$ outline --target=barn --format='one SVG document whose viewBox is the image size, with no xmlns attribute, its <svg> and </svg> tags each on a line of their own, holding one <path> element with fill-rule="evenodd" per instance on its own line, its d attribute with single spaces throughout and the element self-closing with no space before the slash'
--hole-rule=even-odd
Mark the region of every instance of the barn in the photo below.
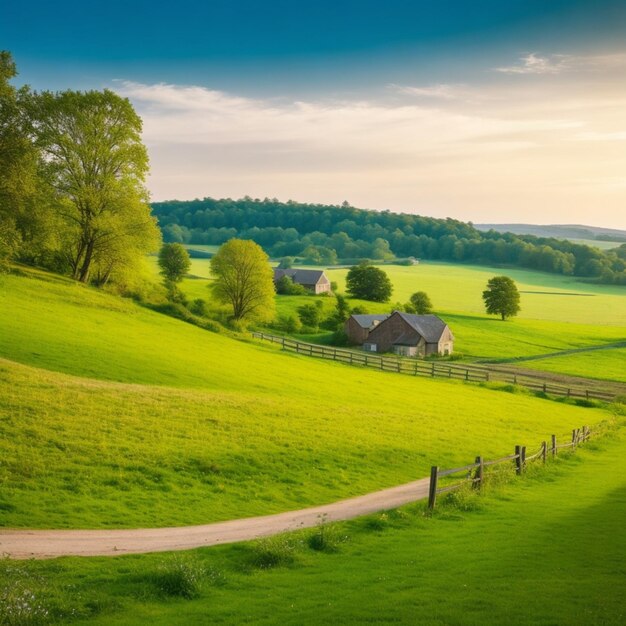
<svg viewBox="0 0 626 626">
<path fill-rule="evenodd" d="M 417 315 L 395 311 L 389 316 L 352 316 L 346 323 L 346 331 L 351 339 L 356 337 L 363 340 L 353 342 L 362 344 L 364 350 L 383 353 L 389 351 L 402 356 L 416 357 L 436 354 L 443 355 L 448 355 L 453 353 L 454 336 L 447 324 L 436 315 Z M 358 333 L 357 327 L 363 327 L 367 320 L 355 320 L 351 318 L 375 318 L 377 317 L 385 318 L 377 322 L 373 320 L 366 332 Z"/>
</svg>

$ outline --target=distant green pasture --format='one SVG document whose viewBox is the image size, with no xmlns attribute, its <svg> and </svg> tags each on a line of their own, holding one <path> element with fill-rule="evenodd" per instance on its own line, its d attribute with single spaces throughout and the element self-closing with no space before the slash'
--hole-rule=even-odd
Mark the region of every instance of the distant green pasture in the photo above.
<svg viewBox="0 0 626 626">
<path fill-rule="evenodd" d="M 607 350 L 584 352 L 533 361 L 521 362 L 519 366 L 579 376 L 602 379 L 607 379 L 626 382 L 626 349 Z"/>
<path fill-rule="evenodd" d="M 547 320 L 599 326 L 617 326 L 626 327 L 626 287 L 590 284 L 568 277 L 538 272 L 442 263 L 424 262 L 414 266 L 381 266 L 391 279 L 394 286 L 392 301 L 406 302 L 411 294 L 417 291 L 427 291 L 437 311 L 449 313 L 484 314 L 484 305 L 481 296 L 489 278 L 495 275 L 504 274 L 514 279 L 521 293 L 521 311 L 517 319 Z M 332 281 L 338 281 L 341 291 L 345 288 L 346 269 L 332 269 L 327 272 Z"/>
</svg>

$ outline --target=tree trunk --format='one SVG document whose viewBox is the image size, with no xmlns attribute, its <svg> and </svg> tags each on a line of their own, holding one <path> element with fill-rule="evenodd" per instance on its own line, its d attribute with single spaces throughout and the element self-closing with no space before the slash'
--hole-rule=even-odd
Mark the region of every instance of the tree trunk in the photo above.
<svg viewBox="0 0 626 626">
<path fill-rule="evenodd" d="M 88 243 L 86 248 L 85 253 L 84 259 L 81 267 L 79 277 L 78 279 L 80 282 L 87 283 L 89 279 L 90 267 L 93 256 L 94 246 L 94 241 L 92 238 Z"/>
</svg>

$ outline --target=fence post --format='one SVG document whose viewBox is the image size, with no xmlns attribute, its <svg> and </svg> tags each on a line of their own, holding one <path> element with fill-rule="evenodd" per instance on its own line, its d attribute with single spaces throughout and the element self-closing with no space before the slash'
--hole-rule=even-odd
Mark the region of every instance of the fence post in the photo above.
<svg viewBox="0 0 626 626">
<path fill-rule="evenodd" d="M 522 471 L 524 471 L 526 467 L 526 446 L 522 446 L 521 449 L 521 461 Z"/>
<path fill-rule="evenodd" d="M 547 443 L 548 442 L 544 441 L 542 443 L 542 460 L 544 464 L 546 463 L 547 453 Z"/>
<path fill-rule="evenodd" d="M 469 379 L 469 371 L 470 370 L 466 369 L 465 376 L 465 380 L 468 381 Z"/>
<path fill-rule="evenodd" d="M 282 340 L 282 349 L 285 350 L 285 339 L 283 335 Z"/>
<path fill-rule="evenodd" d="M 551 435 L 551 439 L 552 457 L 554 458 L 557 454 L 557 448 L 556 439 L 556 435 L 552 434 L 554 435 Z"/>
<path fill-rule="evenodd" d="M 484 472 L 484 464 L 482 456 L 477 456 L 474 462 L 478 464 L 478 468 L 476 469 L 475 478 L 477 482 L 474 483 L 474 486 L 480 489 L 482 488 Z"/>
<path fill-rule="evenodd" d="M 437 486 L 439 467 L 437 466 L 432 466 L 431 469 L 429 492 L 428 508 L 433 511 L 436 501 L 437 490 Z"/>
<path fill-rule="evenodd" d="M 576 445 L 576 429 L 573 429 L 572 432 L 572 449 L 575 449 Z"/>
<path fill-rule="evenodd" d="M 515 448 L 515 452 L 516 458 L 515 457 L 516 467 L 516 473 L 521 476 L 522 470 L 522 457 L 521 446 L 516 444 Z"/>
<path fill-rule="evenodd" d="M 513 384 L 517 384 L 517 378 L 516 374 L 514 374 L 513 379 Z"/>
<path fill-rule="evenodd" d="M 546 383 L 544 381 L 543 386 L 543 392 L 546 393 L 547 389 Z"/>
<path fill-rule="evenodd" d="M 418 362 L 416 359 L 414 366 L 414 376 L 417 376 L 418 374 Z"/>
</svg>

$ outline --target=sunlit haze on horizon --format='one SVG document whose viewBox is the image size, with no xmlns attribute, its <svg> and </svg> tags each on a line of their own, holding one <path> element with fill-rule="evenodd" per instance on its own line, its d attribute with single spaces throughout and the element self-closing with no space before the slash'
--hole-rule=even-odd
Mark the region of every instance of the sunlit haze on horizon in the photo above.
<svg viewBox="0 0 626 626">
<path fill-rule="evenodd" d="M 20 72 L 19 80 L 38 89 L 109 88 L 129 98 L 144 120 L 144 139 L 151 157 L 150 191 L 154 200 L 252 196 L 337 204 L 345 200 L 356 206 L 491 223 L 586 224 L 626 230 L 626 6 L 619 2 L 520 2 L 449 2 L 434 8 L 430 2 L 388 2 L 293 3 L 281 2 L 197 3 L 184 0 L 166 11 L 141 0 L 130 9 L 117 0 L 94 9 L 75 2 L 14 4 L 3 11 L 9 16 L 0 23 L 0 48 L 11 50 Z"/>
</svg>

